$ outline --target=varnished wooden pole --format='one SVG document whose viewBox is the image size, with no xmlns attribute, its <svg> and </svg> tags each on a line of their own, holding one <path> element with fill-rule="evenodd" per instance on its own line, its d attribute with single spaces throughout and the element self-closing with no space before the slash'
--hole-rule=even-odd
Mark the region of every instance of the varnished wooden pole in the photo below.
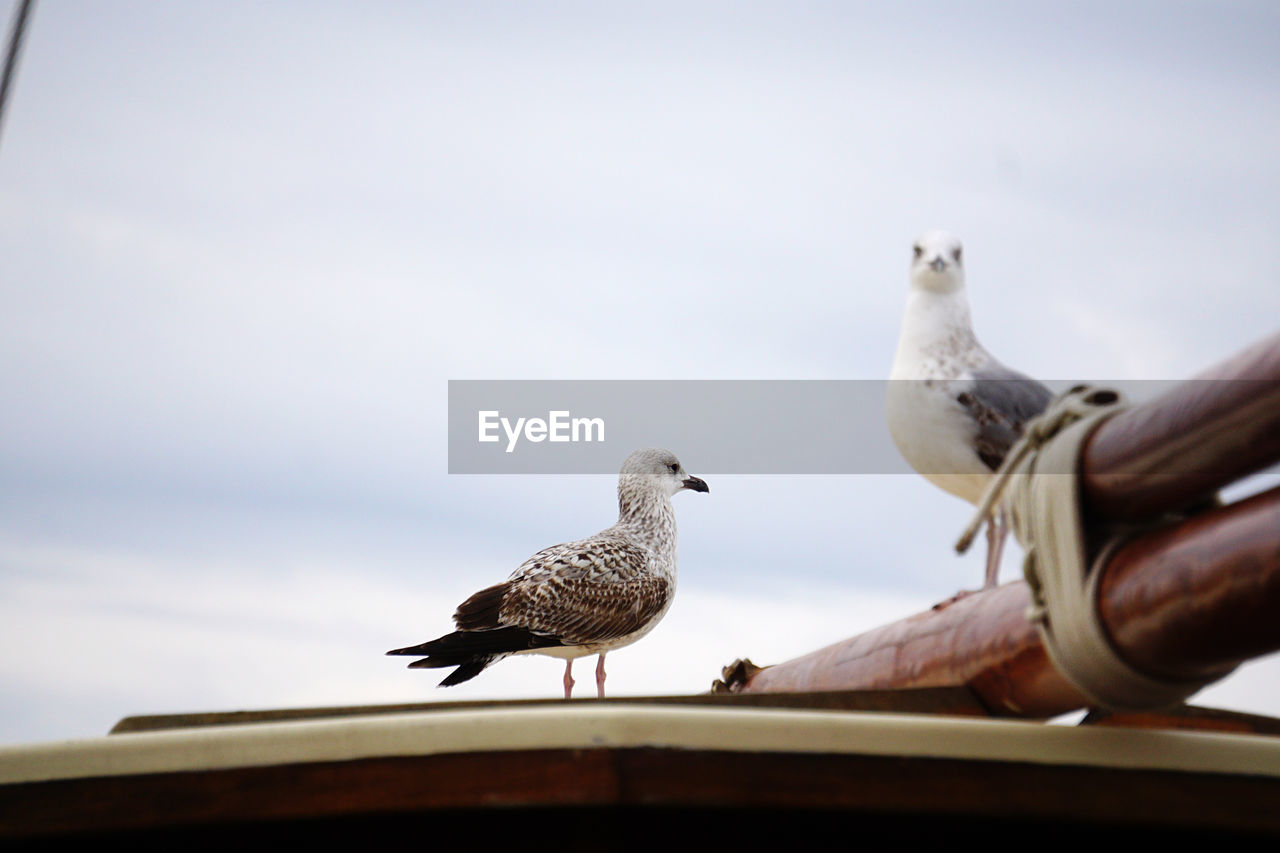
<svg viewBox="0 0 1280 853">
<path fill-rule="evenodd" d="M 1225 675 L 1244 660 L 1280 649 L 1280 487 L 1245 501 L 1219 508 L 1134 540 L 1115 554 L 1104 569 L 1099 613 L 1122 658 L 1142 672 L 1181 680 Z M 965 597 L 943 609 L 926 612 L 757 672 L 735 689 L 744 692 L 847 690 L 968 685 L 992 713 L 1045 718 L 1087 706 L 1087 700 L 1053 666 L 1033 625 L 1024 617 L 1030 594 L 1022 581 Z"/>
<path fill-rule="evenodd" d="M 1178 525 L 1154 532 L 1122 548 L 1108 561 L 1099 592 L 1099 610 L 1113 640 L 1131 665 L 1156 675 L 1190 679 L 1224 674 L 1237 664 L 1280 649 L 1280 491 L 1278 487 L 1239 503 L 1200 515 Z"/>
<path fill-rule="evenodd" d="M 1096 517 L 1115 520 L 1138 520 L 1186 507 L 1240 478 L 1280 461 L 1280 334 L 1274 335 L 1152 400 L 1122 412 L 1101 424 L 1086 444 L 1082 456 L 1082 485 L 1085 507 Z"/>
</svg>

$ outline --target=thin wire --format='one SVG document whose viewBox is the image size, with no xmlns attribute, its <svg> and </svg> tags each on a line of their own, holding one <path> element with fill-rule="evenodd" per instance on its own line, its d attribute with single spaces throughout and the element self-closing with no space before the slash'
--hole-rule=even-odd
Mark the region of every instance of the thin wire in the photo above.
<svg viewBox="0 0 1280 853">
<path fill-rule="evenodd" d="M 12 81 L 15 75 L 27 22 L 34 4 L 34 0 L 20 0 L 16 8 L 11 26 L 2 80 L 0 78 L 0 130 L 3 129 L 5 112 Z"/>
</svg>

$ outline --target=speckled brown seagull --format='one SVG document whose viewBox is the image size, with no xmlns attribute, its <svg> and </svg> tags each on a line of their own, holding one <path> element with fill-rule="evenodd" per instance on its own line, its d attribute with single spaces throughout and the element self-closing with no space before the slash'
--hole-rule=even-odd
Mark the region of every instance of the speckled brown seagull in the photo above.
<svg viewBox="0 0 1280 853">
<path fill-rule="evenodd" d="M 1043 412 L 1053 396 L 1045 385 L 1003 365 L 979 343 L 972 327 L 966 291 L 961 241 L 945 231 L 929 231 L 915 241 L 910 272 L 910 289 L 886 399 L 888 426 L 897 447 L 914 469 L 940 488 L 976 505 L 981 503 L 985 490 L 1013 443 L 1020 437 L 1027 422 Z M 996 585 L 1002 550 L 1009 528 L 1008 510 L 997 504 L 987 525 L 988 547 L 984 589 Z"/>
<path fill-rule="evenodd" d="M 605 653 L 637 641 L 651 631 L 670 608 L 676 587 L 677 535 L 671 496 L 682 490 L 710 491 L 705 481 L 687 474 L 674 454 L 657 448 L 634 451 L 622 465 L 618 483 L 619 517 L 616 524 L 588 538 L 549 547 L 531 556 L 503 583 L 479 591 L 459 605 L 453 617 L 457 630 L 421 645 L 391 650 L 388 655 L 426 656 L 410 664 L 410 668 L 457 667 L 439 685 L 452 686 L 473 678 L 490 665 L 513 654 L 541 654 L 567 659 L 563 682 L 565 699 L 573 694 L 572 662 L 577 658 L 597 654 L 596 680 L 598 697 L 604 698 Z"/>
</svg>

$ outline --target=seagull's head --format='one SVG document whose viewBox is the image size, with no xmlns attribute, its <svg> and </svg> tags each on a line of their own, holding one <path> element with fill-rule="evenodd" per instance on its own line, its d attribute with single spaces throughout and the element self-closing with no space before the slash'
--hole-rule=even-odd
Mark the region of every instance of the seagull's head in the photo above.
<svg viewBox="0 0 1280 853">
<path fill-rule="evenodd" d="M 914 244 L 910 273 L 911 286 L 918 289 L 940 293 L 956 292 L 964 287 L 964 270 L 962 256 L 963 247 L 959 239 L 950 233 L 939 230 L 932 230 L 921 235 Z"/>
<path fill-rule="evenodd" d="M 636 450 L 626 458 L 620 472 L 620 485 L 630 482 L 643 482 L 663 492 L 669 496 L 683 490 L 709 492 L 709 488 L 704 480 L 689 475 L 675 455 L 667 450 L 652 448 Z"/>
</svg>

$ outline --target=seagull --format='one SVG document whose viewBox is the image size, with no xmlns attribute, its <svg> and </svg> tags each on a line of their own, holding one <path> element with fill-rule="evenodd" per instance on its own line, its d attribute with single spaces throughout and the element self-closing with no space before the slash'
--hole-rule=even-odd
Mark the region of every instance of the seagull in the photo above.
<svg viewBox="0 0 1280 853">
<path fill-rule="evenodd" d="M 913 245 L 909 293 L 887 393 L 887 422 L 893 440 L 909 464 L 937 487 L 979 506 L 989 482 L 1028 421 L 1045 411 L 1053 393 L 1043 384 L 1002 364 L 978 342 L 972 327 L 966 291 L 961 241 L 945 231 L 925 232 Z M 1009 509 L 997 504 L 987 519 L 988 550 L 983 589 L 995 587 L 1004 543 L 1010 527 Z"/>
<path fill-rule="evenodd" d="M 478 591 L 460 605 L 452 617 L 457 630 L 429 642 L 389 651 L 388 655 L 426 656 L 408 668 L 457 667 L 438 686 L 452 686 L 472 679 L 490 665 L 513 654 L 540 654 L 567 659 L 563 680 L 565 699 L 572 698 L 574 659 L 597 654 L 596 679 L 598 697 L 604 698 L 605 653 L 636 642 L 655 627 L 672 604 L 676 585 L 677 535 L 671 496 L 681 491 L 710 492 L 705 480 L 688 475 L 675 455 L 663 449 L 641 449 L 630 454 L 621 467 L 618 482 L 619 517 L 616 524 L 590 537 L 549 547 L 531 556 L 502 583 Z"/>
</svg>

